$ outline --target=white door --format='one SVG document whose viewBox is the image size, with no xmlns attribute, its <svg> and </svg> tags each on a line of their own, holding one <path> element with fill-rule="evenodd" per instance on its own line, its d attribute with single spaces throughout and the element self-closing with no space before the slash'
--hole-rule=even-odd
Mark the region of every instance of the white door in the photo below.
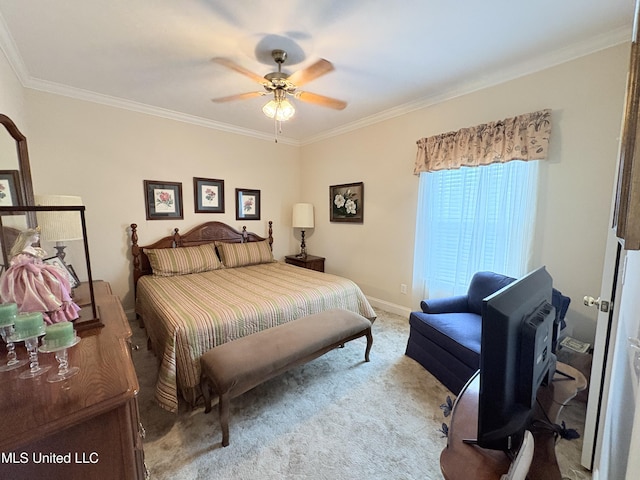
<svg viewBox="0 0 640 480">
<path fill-rule="evenodd" d="M 618 261 L 619 270 L 616 299 L 617 321 L 613 322 L 610 334 L 609 350 L 605 364 L 604 384 L 600 412 L 596 419 L 595 454 L 593 460 L 593 479 L 640 479 L 640 461 L 637 454 L 640 443 L 640 397 L 637 393 L 640 375 L 640 300 L 640 251 L 626 252 L 622 250 Z M 590 400 L 598 394 L 594 393 Z"/>
<path fill-rule="evenodd" d="M 624 434 L 619 436 L 619 441 L 625 441 L 626 463 L 624 458 L 620 459 L 626 464 L 625 477 L 628 480 L 640 478 L 640 460 L 638 453 L 640 449 L 640 397 L 639 393 L 640 373 L 640 251 L 631 251 L 626 254 L 619 318 L 619 332 L 620 344 L 625 346 L 621 351 L 620 359 L 621 367 L 618 372 L 615 363 L 613 372 L 614 382 L 613 391 L 625 389 L 628 405 L 623 402 L 621 406 L 624 413 L 618 420 L 618 430 Z M 616 448 L 617 443 L 613 437 L 612 446 Z M 608 430 L 605 424 L 605 432 Z"/>
<path fill-rule="evenodd" d="M 607 409 L 610 386 L 612 362 L 611 361 L 617 332 L 618 318 L 619 282 L 621 259 L 624 254 L 613 229 L 609 229 L 607 243 L 600 296 L 600 301 L 594 307 L 599 309 L 596 328 L 589 392 L 581 461 L 582 465 L 591 470 L 597 470 L 596 460 L 601 456 L 604 421 Z"/>
<path fill-rule="evenodd" d="M 600 296 L 605 301 L 614 301 L 607 310 L 600 301 L 594 346 L 594 353 L 583 442 L 582 465 L 592 470 L 594 480 L 609 479 L 640 478 L 640 461 L 636 458 L 640 441 L 640 418 L 636 420 L 636 410 L 640 416 L 638 389 L 638 380 L 640 373 L 640 251 L 624 251 L 613 230 L 609 229 Z M 636 0 L 632 49 L 619 157 L 625 159 L 624 180 L 621 184 L 627 186 L 630 191 L 620 190 L 631 203 L 631 185 L 637 181 L 638 173 L 632 171 L 640 162 L 636 133 L 638 129 L 638 81 L 640 0 Z M 616 204 L 615 197 L 612 204 L 612 214 Z M 621 219 L 629 221 L 624 215 Z M 621 188 L 617 185 L 614 192 Z M 635 451 L 635 456 L 629 455 Z"/>
</svg>

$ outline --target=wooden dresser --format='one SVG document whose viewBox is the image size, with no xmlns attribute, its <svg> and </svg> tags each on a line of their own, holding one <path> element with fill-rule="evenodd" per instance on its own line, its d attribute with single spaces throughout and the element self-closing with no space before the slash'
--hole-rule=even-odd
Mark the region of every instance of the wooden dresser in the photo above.
<svg viewBox="0 0 640 480">
<path fill-rule="evenodd" d="M 94 294 L 99 315 L 105 328 L 80 333 L 83 337 L 79 344 L 69 349 L 69 365 L 80 366 L 80 373 L 65 381 L 52 384 L 46 381 L 49 372 L 33 379 L 19 380 L 18 376 L 27 366 L 8 372 L 0 372 L 0 478 L 23 479 L 45 478 L 50 479 L 144 479 L 146 474 L 142 441 L 144 433 L 139 417 L 137 397 L 139 387 L 130 352 L 131 329 L 118 298 L 113 295 L 108 282 L 94 282 Z M 76 302 L 80 304 L 83 297 L 88 297 L 88 285 L 82 285 L 75 290 Z M 53 365 L 52 370 L 58 367 L 53 354 L 40 354 L 40 363 Z M 24 345 L 20 343 L 15 346 L 19 356 L 25 356 Z"/>
</svg>

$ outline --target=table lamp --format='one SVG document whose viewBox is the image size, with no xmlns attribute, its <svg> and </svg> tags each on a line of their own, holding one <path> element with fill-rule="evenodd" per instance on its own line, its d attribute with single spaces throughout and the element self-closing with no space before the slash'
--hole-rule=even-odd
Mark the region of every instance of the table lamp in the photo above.
<svg viewBox="0 0 640 480">
<path fill-rule="evenodd" d="M 73 211 L 49 211 L 47 212 L 37 212 L 37 219 L 38 225 L 41 229 L 41 239 L 47 241 L 55 242 L 55 247 L 59 258 L 64 263 L 65 254 L 64 250 L 66 246 L 65 242 L 83 239 L 82 225 L 79 212 Z M 35 202 L 37 206 L 76 206 L 83 205 L 81 197 L 77 196 L 61 195 L 35 195 Z"/>
<path fill-rule="evenodd" d="M 307 256 L 305 240 L 305 229 L 310 228 L 314 228 L 314 209 L 312 204 L 308 203 L 299 203 L 294 205 L 293 210 L 293 214 L 292 227 L 301 229 L 301 250 L 298 257 L 302 258 L 306 258 Z"/>
</svg>

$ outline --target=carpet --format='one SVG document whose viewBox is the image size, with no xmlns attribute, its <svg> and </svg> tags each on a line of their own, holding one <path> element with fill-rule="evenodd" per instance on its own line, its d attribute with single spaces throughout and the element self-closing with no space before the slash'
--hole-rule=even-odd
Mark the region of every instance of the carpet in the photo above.
<svg viewBox="0 0 640 480">
<path fill-rule="evenodd" d="M 449 423 L 440 406 L 451 393 L 420 365 L 404 355 L 409 330 L 407 318 L 377 310 L 378 318 L 372 326 L 374 341 L 369 364 L 364 362 L 365 338 L 358 339 L 269 381 L 231 401 L 230 414 L 230 445 L 223 449 L 216 407 L 210 414 L 204 414 L 202 404 L 192 410 L 182 402 L 177 413 L 166 412 L 154 403 L 153 392 L 157 369 L 157 360 L 147 349 L 143 330 L 133 323 L 133 343 L 141 347 L 132 353 L 140 385 L 139 402 L 141 418 L 146 431 L 144 442 L 145 460 L 152 479 L 197 479 L 292 480 L 311 479 L 388 480 L 441 479 L 438 456 L 447 443 L 442 431 L 442 423 Z M 579 449 L 566 449 L 558 444 L 558 456 L 570 474 L 574 473 L 579 459 Z"/>
</svg>

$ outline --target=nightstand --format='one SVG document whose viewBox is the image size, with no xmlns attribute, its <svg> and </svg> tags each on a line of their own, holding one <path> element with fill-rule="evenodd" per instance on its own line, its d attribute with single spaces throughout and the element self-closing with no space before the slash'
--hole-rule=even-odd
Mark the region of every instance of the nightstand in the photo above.
<svg viewBox="0 0 640 480">
<path fill-rule="evenodd" d="M 324 266 L 325 258 L 311 255 L 307 255 L 305 259 L 296 255 L 289 255 L 285 257 L 285 262 L 296 266 L 313 270 L 321 272 L 324 272 Z"/>
</svg>

